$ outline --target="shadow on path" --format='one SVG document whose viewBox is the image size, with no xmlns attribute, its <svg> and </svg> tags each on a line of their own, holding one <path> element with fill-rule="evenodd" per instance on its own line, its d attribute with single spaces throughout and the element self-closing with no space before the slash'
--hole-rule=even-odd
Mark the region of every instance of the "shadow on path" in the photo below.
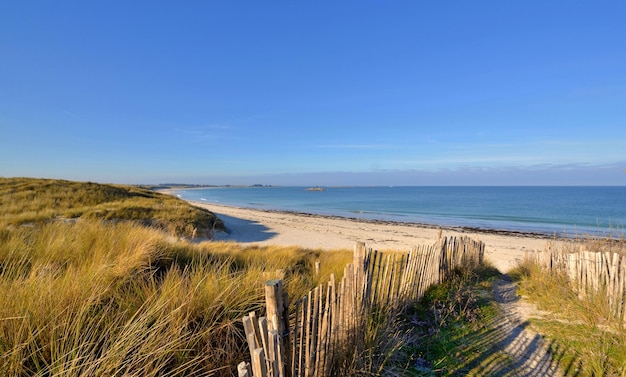
<svg viewBox="0 0 626 377">
<path fill-rule="evenodd" d="M 480 376 L 551 376 L 576 375 L 575 371 L 579 368 L 575 365 L 563 365 L 563 358 L 565 351 L 553 343 L 549 343 L 540 335 L 528 329 L 529 322 L 518 313 L 516 305 L 520 298 L 516 295 L 517 286 L 507 275 L 494 283 L 494 296 L 501 310 L 500 314 L 495 317 L 488 326 L 491 330 L 472 339 L 468 339 L 474 350 L 479 349 L 479 354 L 459 367 L 457 371 L 467 375 Z"/>
<path fill-rule="evenodd" d="M 278 234 L 269 230 L 269 228 L 258 222 L 234 217 L 214 212 L 212 212 L 222 220 L 226 228 L 226 232 L 219 232 L 215 235 L 214 240 L 221 241 L 233 241 L 243 243 L 267 241 Z"/>
</svg>

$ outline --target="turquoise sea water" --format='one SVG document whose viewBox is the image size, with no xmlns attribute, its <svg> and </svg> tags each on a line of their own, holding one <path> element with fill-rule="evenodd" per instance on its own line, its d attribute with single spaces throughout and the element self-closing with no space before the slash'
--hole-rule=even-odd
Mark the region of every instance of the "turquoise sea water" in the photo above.
<svg viewBox="0 0 626 377">
<path fill-rule="evenodd" d="M 421 187 L 330 187 L 323 191 L 307 191 L 305 187 L 237 187 L 182 190 L 177 192 L 183 199 L 242 207 L 307 213 L 377 220 L 478 228 L 563 235 L 597 234 L 604 235 L 623 235 L 626 222 L 626 187 Z"/>
</svg>

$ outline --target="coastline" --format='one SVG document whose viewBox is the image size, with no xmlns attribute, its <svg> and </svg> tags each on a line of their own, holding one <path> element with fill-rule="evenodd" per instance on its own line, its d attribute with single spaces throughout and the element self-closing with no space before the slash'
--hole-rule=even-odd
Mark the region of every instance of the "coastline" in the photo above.
<svg viewBox="0 0 626 377">
<path fill-rule="evenodd" d="M 612 238 L 619 237 L 626 222 L 623 209 L 625 191 L 606 187 L 533 187 L 517 186 L 507 187 L 493 186 L 475 187 L 445 186 L 439 187 L 423 186 L 329 187 L 327 193 L 311 194 L 305 186 L 259 186 L 236 187 L 200 187 L 182 190 L 173 188 L 177 195 L 185 200 L 262 210 L 283 211 L 362 220 L 385 221 L 428 227 L 442 227 L 470 232 L 491 232 L 501 234 L 517 234 L 541 237 L 549 239 Z"/>
<path fill-rule="evenodd" d="M 490 234 L 515 237 L 525 237 L 549 240 L 562 240 L 571 239 L 574 237 L 550 235 L 546 233 L 520 231 L 503 229 L 472 227 L 474 226 L 458 226 L 431 224 L 427 223 L 395 221 L 391 220 L 368 219 L 364 218 L 312 213 L 295 211 L 254 208 L 202 202 L 203 201 L 188 200 L 182 199 L 200 207 L 209 206 L 231 208 L 269 213 L 307 217 L 312 218 L 345 220 L 355 222 L 378 225 L 385 225 L 402 226 L 450 231 L 474 235 L 477 234 Z"/>
<path fill-rule="evenodd" d="M 269 245 L 290 246 L 324 250 L 339 249 L 352 249 L 357 241 L 365 242 L 367 246 L 381 251 L 388 250 L 408 250 L 417 245 L 433 243 L 437 239 L 437 234 L 441 229 L 443 236 L 467 236 L 480 239 L 486 244 L 486 258 L 503 273 L 513 268 L 523 259 L 526 252 L 545 248 L 547 241 L 556 239 L 545 234 L 465 227 L 447 227 L 427 224 L 407 223 L 382 220 L 376 220 L 263 209 L 253 209 L 187 200 L 191 204 L 215 213 L 224 222 L 227 232 L 219 232 L 215 237 L 215 241 L 236 242 L 245 246 L 265 246 Z M 158 190 L 163 193 L 175 195 L 175 190 Z"/>
</svg>

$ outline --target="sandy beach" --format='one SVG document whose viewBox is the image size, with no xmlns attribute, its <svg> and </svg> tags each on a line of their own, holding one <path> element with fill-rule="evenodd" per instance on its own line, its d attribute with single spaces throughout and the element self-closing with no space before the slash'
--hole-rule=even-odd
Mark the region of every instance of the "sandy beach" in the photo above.
<svg viewBox="0 0 626 377">
<path fill-rule="evenodd" d="M 365 242 L 367 246 L 379 250 L 408 250 L 416 245 L 433 243 L 436 239 L 439 228 L 423 225 L 364 220 L 298 213 L 241 208 L 197 202 L 190 202 L 195 205 L 209 210 L 217 215 L 225 224 L 228 232 L 219 232 L 215 236 L 215 240 L 236 242 L 246 245 L 275 245 L 290 246 L 295 245 L 306 248 L 319 249 L 352 249 L 357 241 Z M 443 236 L 468 236 L 479 239 L 486 243 L 486 258 L 502 272 L 506 272 L 515 266 L 524 257 L 525 251 L 544 249 L 548 237 L 530 234 L 459 228 L 441 228 Z"/>
</svg>

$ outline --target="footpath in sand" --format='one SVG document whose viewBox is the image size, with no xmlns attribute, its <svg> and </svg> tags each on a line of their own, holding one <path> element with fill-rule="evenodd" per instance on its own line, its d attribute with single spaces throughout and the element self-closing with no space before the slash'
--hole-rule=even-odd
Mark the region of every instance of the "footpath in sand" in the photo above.
<svg viewBox="0 0 626 377">
<path fill-rule="evenodd" d="M 194 202 L 193 204 L 210 210 L 224 222 L 228 232 L 217 232 L 214 240 L 238 242 L 244 245 L 270 245 L 297 246 L 314 249 L 352 249 L 357 241 L 365 242 L 368 247 L 379 250 L 408 250 L 417 245 L 430 244 L 436 239 L 439 228 L 420 225 L 349 219 L 334 217 L 247 209 Z M 541 315 L 532 306 L 517 296 L 515 284 L 505 276 L 494 283 L 494 297 L 502 313 L 493 320 L 490 336 L 478 340 L 484 350 L 479 358 L 462 368 L 477 376 L 558 376 L 562 375 L 550 354 L 545 339 L 528 329 L 529 317 Z M 547 237 L 509 232 L 482 231 L 456 228 L 442 228 L 443 236 L 464 236 L 476 237 L 486 244 L 486 257 L 501 273 L 506 273 L 517 265 L 524 257 L 526 251 L 544 249 Z"/>
</svg>

